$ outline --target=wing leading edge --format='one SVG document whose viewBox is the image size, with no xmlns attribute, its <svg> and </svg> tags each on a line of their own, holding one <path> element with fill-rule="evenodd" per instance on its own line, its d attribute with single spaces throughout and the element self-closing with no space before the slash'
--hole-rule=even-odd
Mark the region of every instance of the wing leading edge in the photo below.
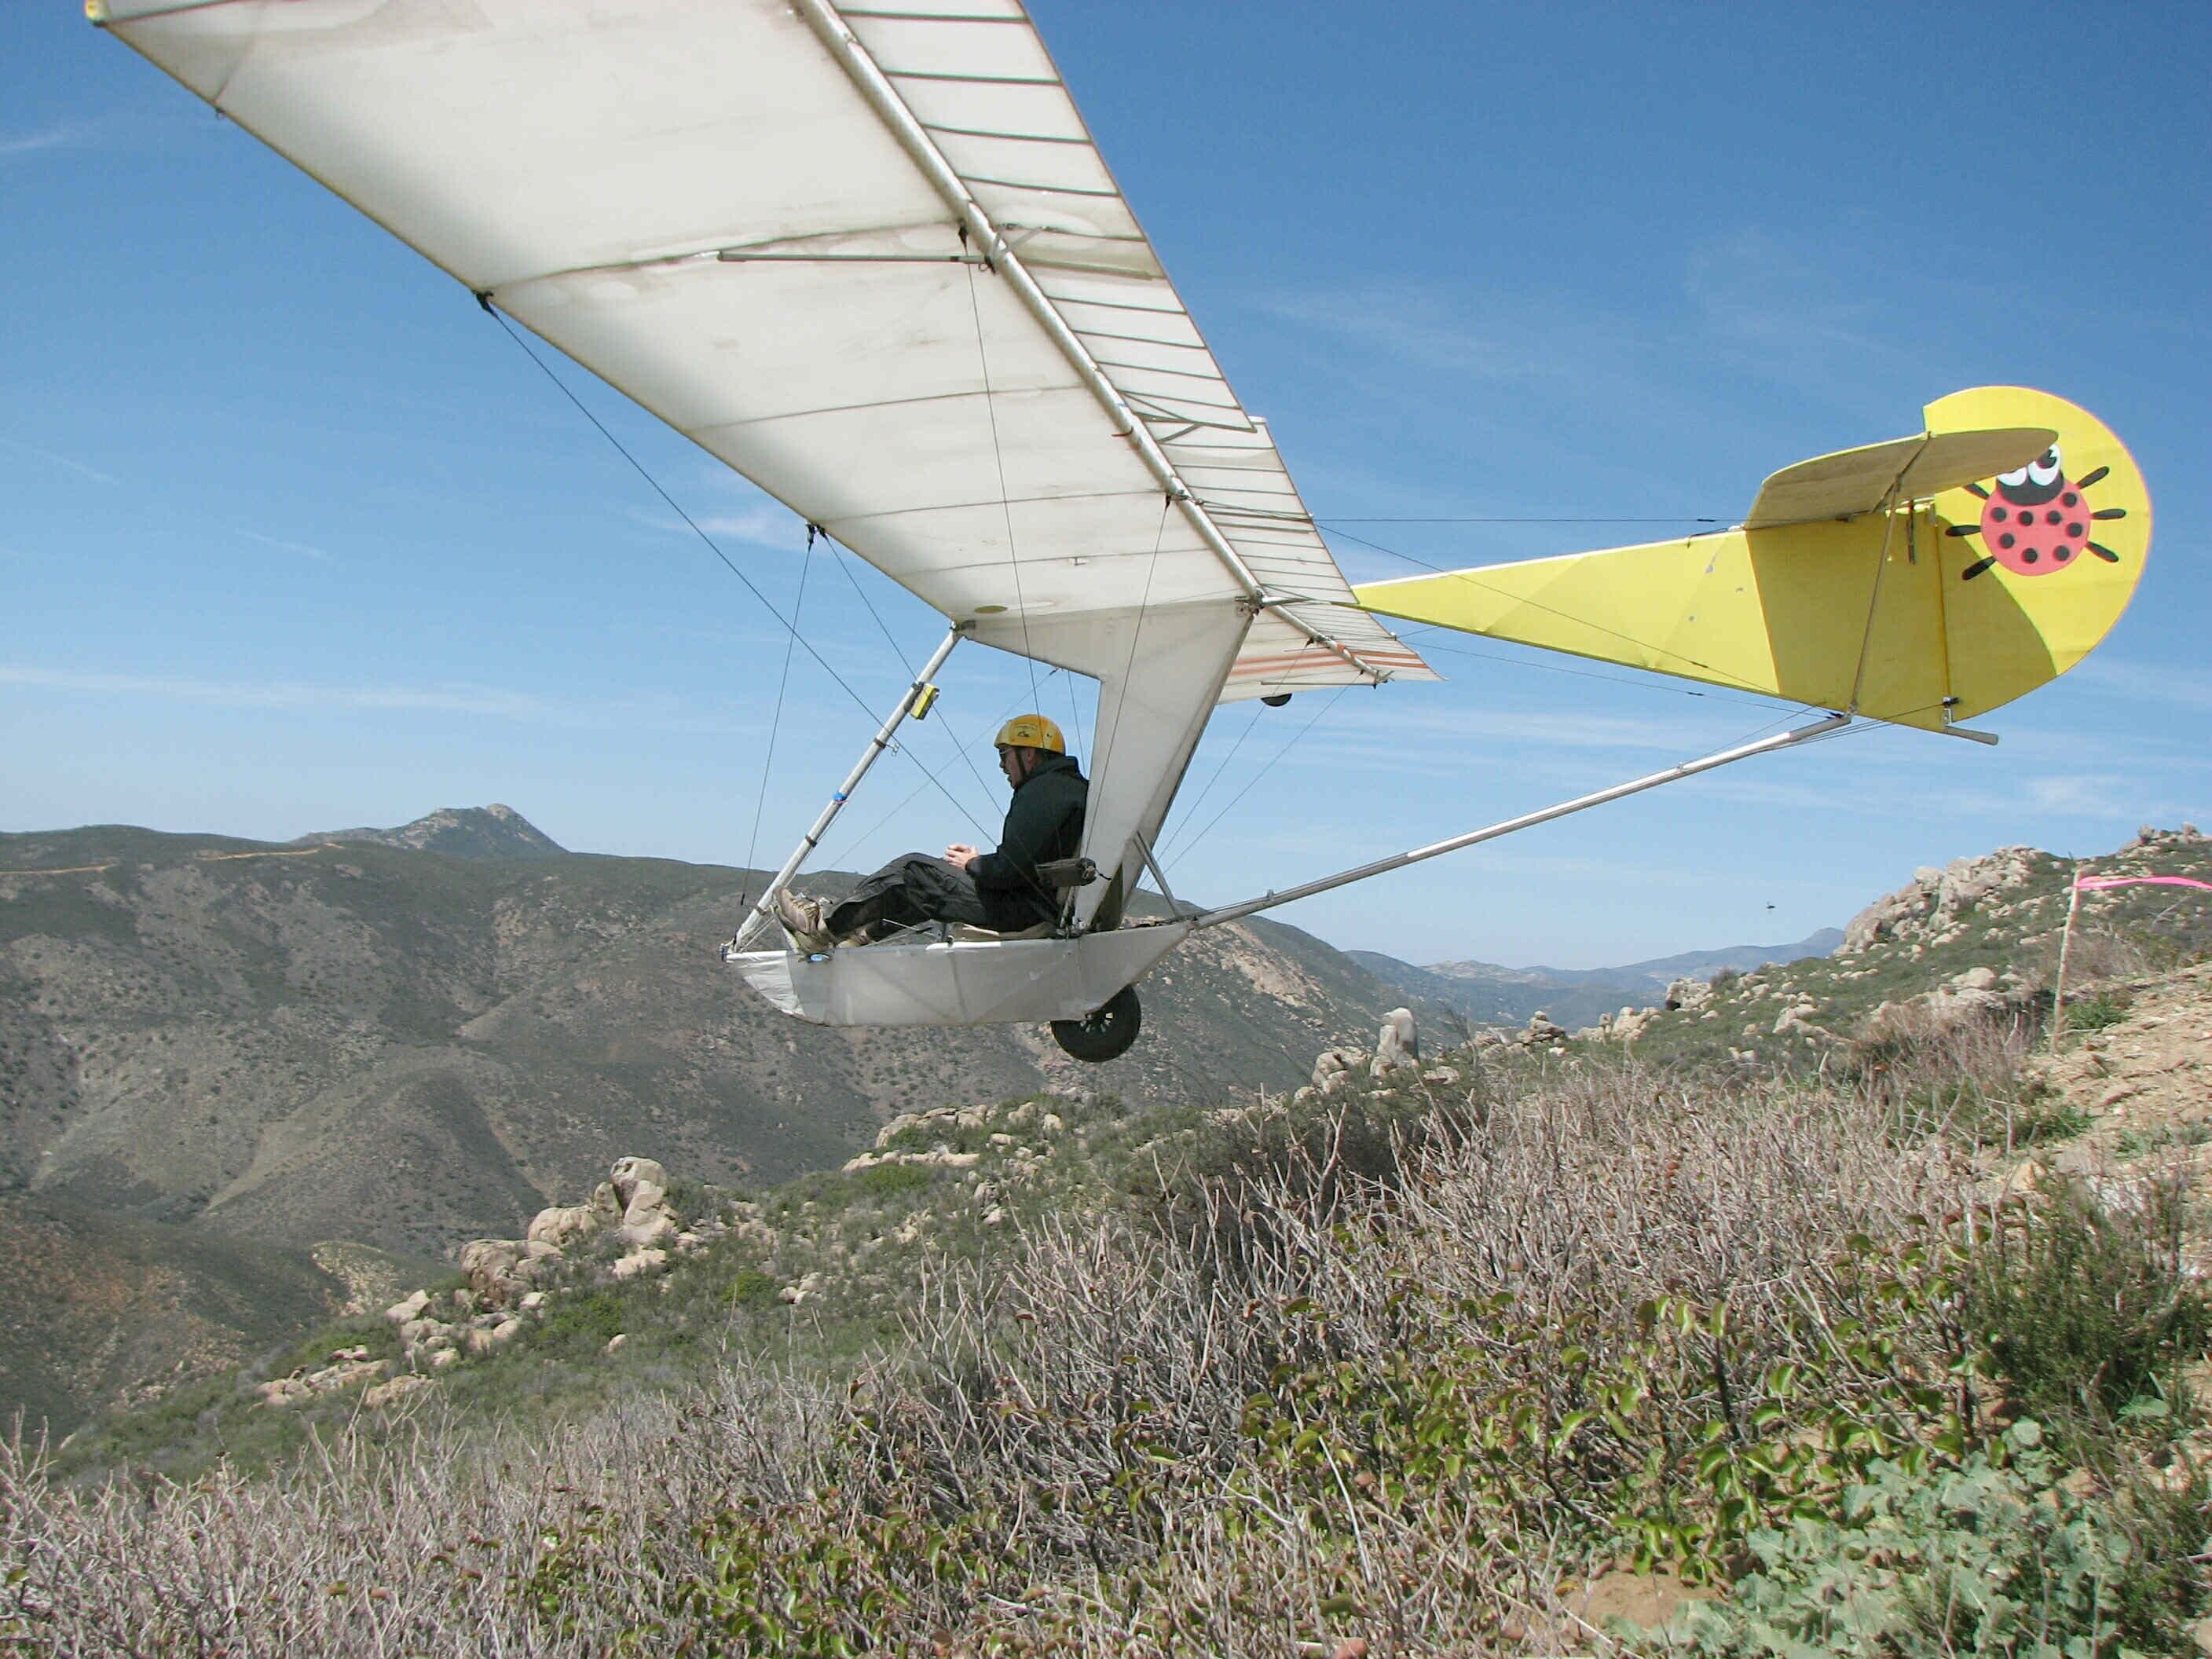
<svg viewBox="0 0 2212 1659">
<path fill-rule="evenodd" d="M 120 38 L 438 264 L 951 617 L 991 643 L 1096 675 L 1109 665 L 1105 644 L 1060 623 L 1092 614 L 1239 600 L 1258 612 L 1219 692 L 1223 698 L 1435 674 L 1353 601 L 1266 430 L 1239 404 L 1100 156 L 1042 41 L 1016 0 L 903 0 L 896 9 L 759 0 L 675 6 L 660 0 L 483 0 L 468 9 L 347 0 L 109 0 L 99 19 Z"/>
</svg>

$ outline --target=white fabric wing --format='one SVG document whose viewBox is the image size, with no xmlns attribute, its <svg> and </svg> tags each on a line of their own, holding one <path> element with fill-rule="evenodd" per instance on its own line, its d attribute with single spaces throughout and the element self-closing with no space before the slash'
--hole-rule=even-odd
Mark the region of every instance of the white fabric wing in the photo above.
<svg viewBox="0 0 2212 1659">
<path fill-rule="evenodd" d="M 1437 677 L 1352 599 L 1264 428 L 1241 408 L 1101 159 L 1038 36 L 1015 0 L 898 0 L 883 10 L 796 0 L 95 0 L 95 15 L 128 43 L 454 276 L 988 642 L 1109 680 L 1122 669 L 1126 629 L 1081 627 L 1086 615 L 1231 602 L 1258 611 L 1218 693 L 1224 700 L 1334 684 Z"/>
</svg>

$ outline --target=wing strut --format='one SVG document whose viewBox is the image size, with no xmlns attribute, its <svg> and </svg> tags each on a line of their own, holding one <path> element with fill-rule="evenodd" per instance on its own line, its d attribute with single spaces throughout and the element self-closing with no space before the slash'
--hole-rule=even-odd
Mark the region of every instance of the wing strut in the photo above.
<svg viewBox="0 0 2212 1659">
<path fill-rule="evenodd" d="M 1850 714 L 1838 713 L 1802 727 L 1678 764 L 1658 772 L 1506 821 L 1280 891 L 1206 912 L 1193 921 L 1194 930 L 1210 927 L 1376 875 L 1382 874 L 1756 755 L 1780 750 L 1838 732 L 1852 722 Z"/>
<path fill-rule="evenodd" d="M 787 886 L 877 759 L 889 745 L 894 733 L 908 715 L 925 713 L 934 691 L 930 681 L 972 623 L 956 621 L 895 708 L 876 732 L 863 754 L 761 896 L 734 938 L 722 946 L 723 959 L 729 962 L 769 924 L 776 897 Z"/>
</svg>

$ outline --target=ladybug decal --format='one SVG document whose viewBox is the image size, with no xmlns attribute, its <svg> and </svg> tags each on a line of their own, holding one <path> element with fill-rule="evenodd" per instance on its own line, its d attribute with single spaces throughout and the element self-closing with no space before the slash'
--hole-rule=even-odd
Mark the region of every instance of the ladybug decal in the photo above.
<svg viewBox="0 0 2212 1659">
<path fill-rule="evenodd" d="M 1980 534 L 1989 556 L 1966 567 L 1961 580 L 1972 580 L 1995 564 L 2015 574 L 2032 577 L 2055 574 L 2086 550 L 2109 562 L 2119 562 L 2119 555 L 2088 538 L 2091 522 L 2126 517 L 2124 507 L 2091 510 L 2083 493 L 2106 476 L 2110 468 L 2100 465 L 2077 482 L 2065 478 L 2059 446 L 2054 444 L 2036 461 L 1997 477 L 1994 493 L 1976 483 L 1966 487 L 1984 503 L 1978 524 L 1949 526 L 1948 534 L 1956 537 Z"/>
</svg>

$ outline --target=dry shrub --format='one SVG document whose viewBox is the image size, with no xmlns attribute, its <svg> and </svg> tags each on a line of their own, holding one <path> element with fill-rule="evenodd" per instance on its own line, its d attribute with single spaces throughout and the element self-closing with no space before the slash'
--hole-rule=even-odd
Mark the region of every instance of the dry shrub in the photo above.
<svg viewBox="0 0 2212 1659">
<path fill-rule="evenodd" d="M 2024 1068 L 2039 1030 L 2027 1012 L 1944 1011 L 1917 1002 L 1887 1006 L 1866 1023 L 1848 1051 L 1844 1073 L 1904 1143 L 1941 1138 L 2010 1150 L 2078 1132 L 2086 1124 L 2041 1083 L 2031 1079 Z"/>
<path fill-rule="evenodd" d="M 1384 1654 L 1589 1645 L 1560 1583 L 1626 1548 L 1712 1562 L 1746 1527 L 1832 1480 L 1850 1446 L 1895 1452 L 1905 1437 L 1887 1424 L 1942 1349 L 1936 1300 L 1910 1296 L 1918 1268 L 1854 1234 L 1921 1243 L 1962 1176 L 1937 1142 L 1906 1150 L 1855 1095 L 1773 1087 L 1692 1096 L 1636 1071 L 1570 1076 L 1400 1160 L 1382 1183 L 1328 1171 L 1329 1137 L 1291 1137 L 1303 1150 L 1273 1177 L 1212 1184 L 1206 1225 L 1162 1227 L 1141 1205 L 1036 1226 L 1007 1267 L 942 1262 L 916 1288 L 910 1344 L 843 1394 L 732 1367 L 710 1388 L 629 1404 L 539 1443 L 471 1441 L 426 1414 L 413 1447 L 380 1455 L 350 1437 L 265 1480 L 220 1471 L 191 1486 L 58 1490 L 17 1448 L 0 1467 L 0 1632 L 52 1652 L 427 1654 L 656 1652 L 1205 1652 L 1289 1656 L 1358 1633 Z"/>
</svg>

